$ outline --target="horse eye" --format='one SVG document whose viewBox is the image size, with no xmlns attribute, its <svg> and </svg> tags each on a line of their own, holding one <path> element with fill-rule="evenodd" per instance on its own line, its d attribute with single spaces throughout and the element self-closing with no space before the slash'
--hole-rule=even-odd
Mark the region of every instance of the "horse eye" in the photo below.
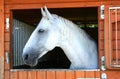
<svg viewBox="0 0 120 79">
<path fill-rule="evenodd" d="M 40 30 L 37 32 L 42 33 L 45 31 L 43 29 L 38 29 Z"/>
</svg>

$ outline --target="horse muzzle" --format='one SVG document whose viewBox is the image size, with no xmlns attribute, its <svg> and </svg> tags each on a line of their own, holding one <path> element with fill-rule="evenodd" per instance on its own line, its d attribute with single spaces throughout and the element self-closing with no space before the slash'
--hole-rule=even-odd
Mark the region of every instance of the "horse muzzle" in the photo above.
<svg viewBox="0 0 120 79">
<path fill-rule="evenodd" d="M 23 50 L 23 52 L 22 56 L 23 60 L 25 63 L 26 64 L 32 67 L 36 65 L 37 65 L 39 57 L 39 52 L 33 49 L 28 49 L 30 50 Z"/>
</svg>

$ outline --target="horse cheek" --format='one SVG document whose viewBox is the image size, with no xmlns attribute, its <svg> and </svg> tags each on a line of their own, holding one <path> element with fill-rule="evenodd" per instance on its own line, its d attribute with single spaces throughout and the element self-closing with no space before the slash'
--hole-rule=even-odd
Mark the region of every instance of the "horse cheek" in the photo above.
<svg viewBox="0 0 120 79">
<path fill-rule="evenodd" d="M 48 40 L 47 41 L 46 46 L 48 50 L 50 50 L 54 49 L 57 45 L 57 37 L 55 36 L 50 36 Z"/>
</svg>

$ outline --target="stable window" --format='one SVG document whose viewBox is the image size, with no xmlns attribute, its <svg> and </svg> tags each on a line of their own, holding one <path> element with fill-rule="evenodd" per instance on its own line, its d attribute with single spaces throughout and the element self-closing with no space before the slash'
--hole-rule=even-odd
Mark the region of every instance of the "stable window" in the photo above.
<svg viewBox="0 0 120 79">
<path fill-rule="evenodd" d="M 108 13 L 109 17 L 108 15 L 109 29 L 109 40 L 110 38 L 109 43 L 110 43 L 109 48 L 110 49 L 109 56 L 108 55 L 107 59 L 110 60 L 110 67 L 117 68 L 119 68 L 120 66 L 120 7 L 109 7 L 109 12 Z"/>
<path fill-rule="evenodd" d="M 24 64 L 22 57 L 22 51 L 26 42 L 33 31 L 39 22 L 41 18 L 41 10 L 39 9 L 31 9 L 27 10 L 14 10 L 12 11 L 13 19 L 12 39 L 12 65 L 13 63 L 12 68 L 15 69 L 31 69 L 30 67 Z M 96 7 L 91 7 L 87 8 L 63 8 L 53 9 L 49 9 L 50 12 L 58 15 L 68 19 L 72 21 L 76 24 L 80 26 L 80 28 L 84 29 L 94 40 L 95 38 L 95 40 L 98 45 L 98 8 Z M 48 53 L 40 59 L 38 65 L 32 68 L 39 69 L 49 69 L 47 68 L 56 69 L 68 69 L 70 65 L 70 62 L 64 53 L 64 52 L 61 48 L 57 47 L 49 53 Z"/>
</svg>

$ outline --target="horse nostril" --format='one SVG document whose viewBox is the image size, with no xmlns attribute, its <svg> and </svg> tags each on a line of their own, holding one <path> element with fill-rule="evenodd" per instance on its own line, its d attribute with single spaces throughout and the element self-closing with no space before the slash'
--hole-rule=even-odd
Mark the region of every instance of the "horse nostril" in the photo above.
<svg viewBox="0 0 120 79">
<path fill-rule="evenodd" d="M 25 55 L 25 60 L 28 60 L 28 54 Z"/>
</svg>

